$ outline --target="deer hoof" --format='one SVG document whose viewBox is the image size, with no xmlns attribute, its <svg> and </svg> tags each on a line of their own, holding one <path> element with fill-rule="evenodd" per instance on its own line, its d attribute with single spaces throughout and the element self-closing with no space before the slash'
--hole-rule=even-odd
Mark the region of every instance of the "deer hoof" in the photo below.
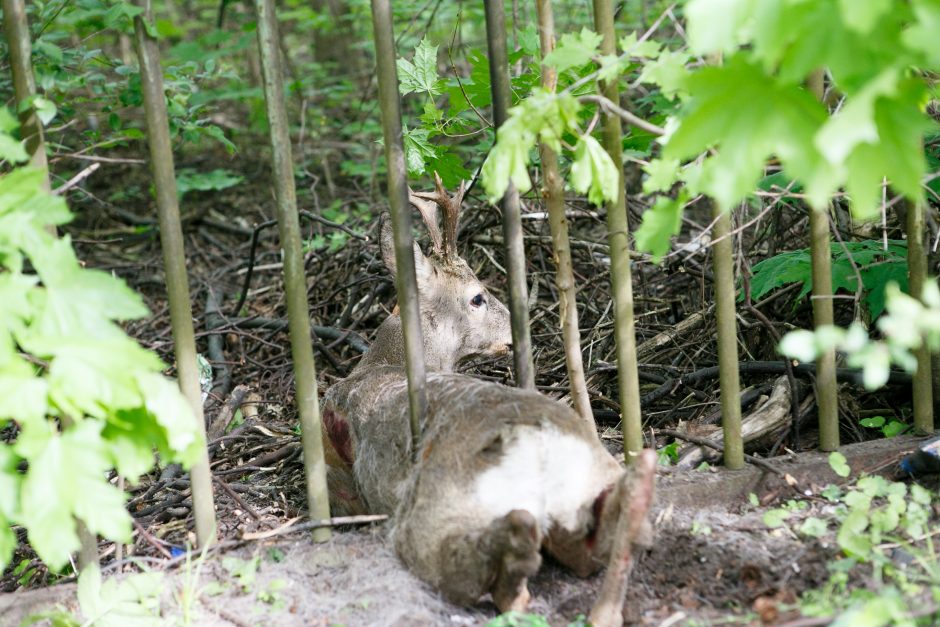
<svg viewBox="0 0 940 627">
<path fill-rule="evenodd" d="M 505 525 L 500 531 L 503 536 L 498 543 L 502 553 L 499 569 L 492 593 L 494 601 L 501 612 L 525 610 L 531 598 L 527 586 L 527 579 L 538 571 L 541 563 L 541 557 L 539 553 L 541 542 L 537 522 L 530 512 L 523 510 L 513 510 L 507 514 L 503 521 Z"/>
</svg>

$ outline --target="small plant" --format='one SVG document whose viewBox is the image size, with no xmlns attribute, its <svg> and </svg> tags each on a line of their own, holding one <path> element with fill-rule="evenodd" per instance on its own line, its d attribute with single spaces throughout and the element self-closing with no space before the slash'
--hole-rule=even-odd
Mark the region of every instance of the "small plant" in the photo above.
<svg viewBox="0 0 940 627">
<path fill-rule="evenodd" d="M 887 313 L 877 320 L 877 326 L 884 336 L 884 340 L 872 340 L 863 326 L 856 322 L 847 329 L 833 326 L 820 327 L 814 331 L 798 330 L 789 333 L 781 340 L 778 350 L 785 356 L 805 362 L 813 361 L 820 355 L 831 349 L 837 349 L 845 354 L 847 366 L 862 368 L 864 386 L 869 389 L 875 389 L 887 383 L 892 363 L 910 372 L 916 372 L 917 362 L 913 352 L 925 344 L 932 353 L 940 350 L 940 289 L 935 282 L 930 281 L 924 286 L 923 303 L 903 293 L 895 283 L 889 284 L 886 289 L 886 305 Z"/>
<path fill-rule="evenodd" d="M 850 242 L 832 247 L 832 285 L 833 293 L 841 291 L 853 294 L 858 290 L 858 276 L 862 277 L 862 301 L 870 313 L 872 320 L 876 319 L 884 312 L 887 287 L 893 280 L 903 291 L 907 291 L 907 242 L 900 240 L 890 240 L 886 248 L 881 241 L 868 240 L 860 242 Z M 813 290 L 810 248 L 795 251 L 782 253 L 753 265 L 750 288 L 752 299 L 760 299 L 774 290 L 788 284 L 798 283 L 802 286 L 794 299 L 795 305 Z M 738 300 L 745 299 L 742 292 Z"/>
<path fill-rule="evenodd" d="M 919 486 L 890 481 L 878 476 L 863 476 L 847 489 L 829 485 L 822 495 L 835 507 L 826 507 L 832 514 L 825 519 L 814 516 L 805 517 L 795 530 L 803 536 L 821 538 L 833 534 L 842 554 L 829 564 L 830 578 L 821 589 L 806 592 L 801 599 L 801 609 L 807 616 L 830 617 L 833 625 L 845 626 L 863 624 L 868 626 L 934 624 L 940 613 L 930 601 L 940 595 L 940 566 L 928 524 L 934 497 L 930 492 Z M 808 508 L 806 502 L 800 501 L 767 512 L 764 517 L 765 524 L 772 528 L 785 526 L 795 511 Z M 850 472 L 843 455 L 835 453 L 830 456 L 830 467 L 841 476 L 848 476 Z M 870 570 L 868 580 L 877 588 L 871 589 L 854 584 L 860 579 L 851 576 L 866 568 Z"/>
<path fill-rule="evenodd" d="M 6 434 L 0 445 L 0 568 L 5 567 L 17 542 L 10 525 L 24 526 L 30 543 L 50 569 L 60 570 L 79 547 L 76 519 L 83 521 L 91 532 L 121 543 L 131 541 L 131 519 L 124 506 L 125 495 L 107 480 L 112 468 L 132 482 L 153 467 L 155 449 L 166 462 L 192 463 L 203 443 L 187 403 L 174 382 L 159 374 L 165 365 L 124 333 L 118 322 L 144 317 L 148 312 L 139 295 L 109 273 L 82 267 L 67 237 L 54 237 L 48 229 L 72 219 L 64 200 L 42 191 L 43 172 L 18 167 L 0 178 L 0 426 Z M 10 134 L 9 114 L 3 113 L 0 131 L 0 158 L 15 162 L 22 159 Z"/>
</svg>

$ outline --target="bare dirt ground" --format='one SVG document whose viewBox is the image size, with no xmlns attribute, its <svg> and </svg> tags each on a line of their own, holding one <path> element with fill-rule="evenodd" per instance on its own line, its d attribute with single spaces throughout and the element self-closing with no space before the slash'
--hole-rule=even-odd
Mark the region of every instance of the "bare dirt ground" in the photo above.
<svg viewBox="0 0 940 627">
<path fill-rule="evenodd" d="M 304 515 L 306 507 L 276 233 L 268 175 L 263 162 L 204 153 L 179 164 L 202 171 L 224 167 L 246 176 L 241 185 L 218 192 L 193 192 L 184 197 L 183 210 L 198 347 L 214 366 L 214 385 L 206 404 L 220 537 L 237 546 L 186 566 L 181 557 L 193 528 L 188 478 L 166 471 L 152 473 L 130 490 L 129 508 L 135 520 L 135 541 L 118 564 L 111 543 L 99 545 L 105 572 L 134 573 L 139 565 L 167 571 L 161 603 L 167 615 L 197 625 L 478 625 L 494 617 L 495 607 L 486 601 L 471 609 L 450 606 L 404 571 L 385 544 L 383 526 L 337 530 L 329 543 L 314 546 L 304 532 L 239 544 L 244 534 L 268 532 Z M 769 475 L 674 471 L 659 477 L 656 543 L 637 562 L 629 594 L 627 620 L 636 624 L 670 625 L 735 616 L 744 621 L 786 622 L 797 595 L 824 582 L 833 544 L 768 529 L 761 520 L 763 508 L 794 495 L 794 488 Z M 709 261 L 701 248 L 656 266 L 638 258 L 634 271 L 643 410 L 650 446 L 663 447 L 674 437 L 660 432 L 679 429 L 693 434 L 713 427 L 719 417 L 716 376 L 688 376 L 716 363 Z M 374 235 L 384 203 L 378 192 L 353 186 L 329 194 L 314 183 L 300 189 L 300 207 L 317 217 L 303 220 L 304 236 L 312 244 L 306 260 L 311 317 L 320 328 L 315 343 L 320 392 L 349 372 L 394 303 L 394 289 L 380 262 Z M 111 164 L 69 197 L 77 218 L 67 229 L 81 257 L 91 266 L 115 272 L 143 294 L 154 315 L 128 325 L 128 331 L 172 365 L 172 346 L 158 237 L 145 165 Z M 588 387 L 603 441 L 613 448 L 620 446 L 604 218 L 586 213 L 571 224 Z M 524 220 L 532 294 L 532 331 L 540 390 L 563 400 L 567 391 L 546 222 L 535 218 Z M 0 582 L 0 625 L 14 625 L 45 602 L 75 608 L 74 587 L 65 575 L 50 574 L 24 543 Z M 505 297 L 499 213 L 471 191 L 461 233 L 461 252 L 498 296 Z M 532 584 L 532 611 L 561 626 L 589 610 L 601 580 L 579 580 L 548 562 Z M 772 334 L 742 309 L 742 359 L 771 365 L 741 372 L 749 389 L 742 400 L 745 413 L 764 403 L 780 368 Z M 858 426 L 859 411 L 902 417 L 910 397 L 906 387 L 868 394 L 846 384 L 840 397 L 844 442 L 872 437 Z M 769 457 L 787 449 L 798 453 L 815 447 L 815 407 L 805 387 L 798 434 L 790 424 L 767 435 L 750 450 Z M 747 247 L 781 250 L 803 235 L 804 214 L 782 212 L 747 240 Z M 797 324 L 808 318 L 808 302 L 795 307 L 786 297 L 755 304 L 771 320 Z M 492 380 L 511 382 L 508 361 L 476 364 L 470 370 Z M 708 221 L 690 212 L 681 241 L 693 240 Z M 254 579 L 242 585 L 232 571 L 258 557 Z M 340 229 L 323 217 L 331 205 L 353 216 Z M 899 457 L 894 448 L 881 454 L 867 470 L 883 470 Z M 820 487 L 827 468 L 810 454 L 816 469 L 802 483 Z M 748 492 L 759 493 L 761 507 L 748 506 Z M 195 602 L 180 601 L 192 590 L 203 590 Z M 535 198 L 526 200 L 526 212 L 540 209 Z M 573 200 L 574 209 L 591 209 Z"/>
</svg>

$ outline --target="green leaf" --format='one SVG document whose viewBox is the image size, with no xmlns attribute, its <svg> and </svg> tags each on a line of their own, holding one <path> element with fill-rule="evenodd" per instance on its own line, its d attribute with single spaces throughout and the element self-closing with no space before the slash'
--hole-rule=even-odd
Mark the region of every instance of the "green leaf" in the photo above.
<svg viewBox="0 0 940 627">
<path fill-rule="evenodd" d="M 791 512 L 786 509 L 778 508 L 776 509 L 771 509 L 765 512 L 763 516 L 763 521 L 766 526 L 770 528 L 778 528 L 784 525 L 785 521 L 789 517 Z"/>
<path fill-rule="evenodd" d="M 236 175 L 224 169 L 217 169 L 207 172 L 199 172 L 192 169 L 184 168 L 176 172 L 177 196 L 181 197 L 189 191 L 219 191 L 233 187 L 244 181 L 244 176 Z"/>
<path fill-rule="evenodd" d="M 742 42 L 738 34 L 739 29 L 752 17 L 755 3 L 760 0 L 690 0 L 685 8 L 685 12 L 688 23 L 688 34 L 690 47 L 698 54 L 706 54 L 714 52 L 729 52 Z"/>
<path fill-rule="evenodd" d="M 789 175 L 807 184 L 810 196 L 816 201 L 827 199 L 833 174 L 832 169 L 813 146 L 813 138 L 827 118 L 824 108 L 801 87 L 777 82 L 756 66 L 735 55 L 724 67 L 705 67 L 683 80 L 683 86 L 692 95 L 684 111 L 678 128 L 668 138 L 662 154 L 663 159 L 683 159 L 693 157 L 717 146 L 717 155 L 708 158 L 703 165 L 701 187 L 724 208 L 730 208 L 753 190 L 762 176 L 765 162 L 772 155 L 779 157 Z M 739 102 L 748 102 L 747 108 L 740 107 Z"/>
<path fill-rule="evenodd" d="M 854 509 L 845 517 L 837 534 L 837 540 L 840 546 L 847 555 L 867 559 L 871 552 L 872 542 L 869 536 L 865 532 L 869 525 L 869 517 L 866 509 Z"/>
<path fill-rule="evenodd" d="M 146 409 L 155 417 L 157 423 L 165 430 L 168 443 L 175 455 L 174 459 L 188 467 L 197 460 L 200 448 L 204 446 L 204 441 L 197 428 L 191 407 L 179 390 L 177 384 L 160 375 L 145 373 L 137 376 L 137 382 L 141 392 L 144 396 Z"/>
<path fill-rule="evenodd" d="M 674 199 L 662 196 L 658 198 L 652 207 L 643 213 L 642 222 L 635 234 L 637 250 L 644 252 L 649 252 L 657 263 L 670 249 L 671 238 L 679 233 L 681 226 L 682 211 L 688 196 L 683 191 Z"/>
<path fill-rule="evenodd" d="M 827 523 L 822 519 L 814 517 L 808 517 L 802 524 L 799 529 L 800 533 L 812 537 L 820 537 L 826 534 L 827 530 Z"/>
<path fill-rule="evenodd" d="M 94 564 L 83 569 L 79 577 L 77 592 L 80 607 L 87 624 L 92 624 L 96 627 L 123 627 L 130 625 L 137 627 L 157 627 L 163 624 L 160 614 L 160 597 L 162 586 L 163 574 L 159 572 L 147 572 L 134 574 L 120 579 L 113 577 L 103 581 L 98 566 Z"/>
<path fill-rule="evenodd" d="M 400 94 L 404 95 L 414 92 L 424 92 L 433 96 L 441 93 L 441 86 L 437 70 L 437 56 L 438 46 L 430 44 L 426 36 L 415 49 L 413 62 L 403 58 L 397 61 Z"/>
<path fill-rule="evenodd" d="M 620 47 L 623 53 L 632 57 L 645 58 L 654 58 L 658 56 L 662 48 L 661 44 L 648 38 L 640 43 L 637 33 L 634 31 L 621 38 L 619 42 Z"/>
<path fill-rule="evenodd" d="M 568 33 L 562 36 L 558 44 L 543 60 L 543 64 L 554 68 L 560 73 L 568 69 L 582 66 L 590 62 L 597 53 L 603 37 L 585 27 L 579 34 Z"/>
<path fill-rule="evenodd" d="M 880 428 L 884 425 L 886 421 L 883 416 L 875 416 L 868 418 L 864 418 L 859 421 L 861 425 L 870 428 Z"/>
<path fill-rule="evenodd" d="M 886 438 L 891 438 L 899 435 L 909 428 L 907 424 L 892 419 L 883 429 L 883 433 Z"/>
<path fill-rule="evenodd" d="M 851 470 L 844 455 L 837 451 L 835 451 L 829 454 L 828 461 L 830 466 L 837 475 L 841 477 L 848 477 Z"/>
<path fill-rule="evenodd" d="M 603 205 L 606 201 L 615 201 L 620 192 L 620 176 L 614 164 L 606 150 L 591 135 L 583 135 L 579 140 L 575 148 L 574 162 L 571 167 L 571 183 L 575 190 L 581 193 L 587 192 L 589 201 L 596 205 Z"/>
<path fill-rule="evenodd" d="M 937 44 L 936 33 L 940 31 L 940 4 L 933 0 L 915 0 L 912 4 L 914 13 L 917 19 L 902 35 L 902 39 L 909 48 L 917 50 L 924 54 L 927 64 L 934 66 L 940 66 L 940 48 Z"/>
<path fill-rule="evenodd" d="M 416 129 L 405 129 L 403 136 L 406 164 L 409 176 L 416 177 L 420 176 L 426 172 L 426 160 L 436 156 L 436 152 L 434 146 L 429 143 L 429 130 L 422 128 Z"/>
<path fill-rule="evenodd" d="M 675 159 L 668 160 L 664 159 L 653 159 L 643 168 L 648 176 L 643 184 L 643 192 L 647 194 L 652 194 L 656 192 L 665 192 L 671 189 L 674 184 L 679 180 L 680 164 L 679 160 Z"/>
<path fill-rule="evenodd" d="M 70 553 L 78 549 L 79 543 L 75 528 L 74 517 L 80 518 L 92 532 L 113 540 L 128 542 L 131 537 L 130 517 L 124 510 L 124 495 L 108 482 L 105 474 L 109 467 L 108 459 L 103 450 L 100 437 L 101 423 L 93 420 L 84 420 L 60 435 L 56 434 L 49 438 L 45 447 L 32 459 L 23 483 L 21 502 L 21 521 L 27 528 L 30 542 L 41 559 L 57 571 L 68 562 Z"/>
<path fill-rule="evenodd" d="M 644 83 L 652 83 L 659 86 L 664 96 L 670 99 L 683 92 L 685 83 L 689 76 L 689 72 L 686 66 L 690 58 L 688 52 L 664 50 L 656 59 L 644 64 L 639 80 Z"/>
<path fill-rule="evenodd" d="M 0 160 L 4 160 L 13 163 L 20 163 L 28 160 L 29 156 L 22 142 L 5 133 L 0 133 Z"/>
<path fill-rule="evenodd" d="M 43 125 L 47 125 L 55 117 L 57 110 L 56 106 L 51 100 L 38 96 L 32 100 L 33 107 L 38 117 Z"/>
<path fill-rule="evenodd" d="M 869 34 L 879 22 L 883 15 L 892 9 L 892 0 L 867 0 L 861 3 L 854 0 L 839 0 L 839 7 L 845 24 L 851 29 L 863 34 Z"/>
</svg>

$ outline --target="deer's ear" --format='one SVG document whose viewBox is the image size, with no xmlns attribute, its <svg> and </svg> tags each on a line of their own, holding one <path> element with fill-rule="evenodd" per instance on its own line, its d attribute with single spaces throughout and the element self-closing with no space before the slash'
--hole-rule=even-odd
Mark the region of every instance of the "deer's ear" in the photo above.
<svg viewBox="0 0 940 627">
<path fill-rule="evenodd" d="M 386 215 L 384 215 L 381 231 L 381 249 L 383 260 L 388 270 L 393 276 L 397 276 L 397 266 L 395 256 L 393 232 L 390 217 Z M 432 272 L 431 263 L 425 256 L 416 242 L 413 242 L 413 247 L 416 277 L 419 284 Z"/>
</svg>

